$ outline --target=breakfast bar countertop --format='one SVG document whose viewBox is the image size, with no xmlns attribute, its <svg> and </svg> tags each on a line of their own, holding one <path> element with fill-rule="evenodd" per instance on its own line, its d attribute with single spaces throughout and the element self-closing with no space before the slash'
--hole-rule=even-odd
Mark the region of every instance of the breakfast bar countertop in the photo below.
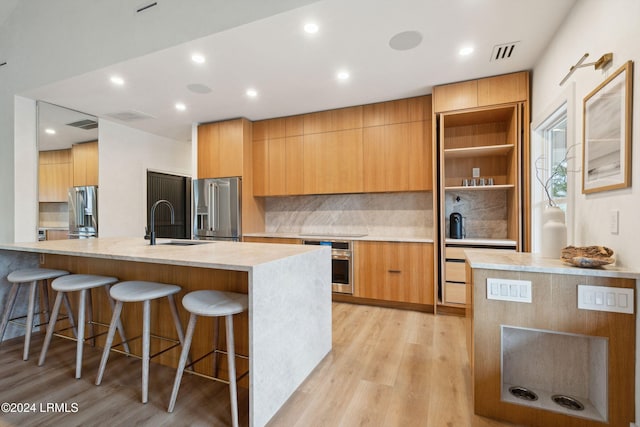
<svg viewBox="0 0 640 427">
<path fill-rule="evenodd" d="M 200 241 L 158 239 L 155 246 L 150 245 L 148 240 L 140 238 L 96 238 L 90 239 L 57 240 L 26 243 L 0 243 L 0 249 L 49 254 L 66 255 L 139 262 L 159 263 L 177 265 L 243 271 L 250 271 L 253 267 L 280 259 L 319 250 L 318 246 L 288 245 L 275 244 L 266 246 L 262 244 L 215 241 Z M 175 241 L 180 244 L 168 244 Z M 191 245 L 186 243 L 196 243 Z"/>
</svg>

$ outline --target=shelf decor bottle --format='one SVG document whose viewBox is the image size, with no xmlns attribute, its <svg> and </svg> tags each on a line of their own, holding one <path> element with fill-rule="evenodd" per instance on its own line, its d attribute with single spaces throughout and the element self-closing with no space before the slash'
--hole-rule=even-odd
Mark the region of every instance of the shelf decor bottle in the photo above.
<svg viewBox="0 0 640 427">
<path fill-rule="evenodd" d="M 559 259 L 561 256 L 561 250 L 567 245 L 567 228 L 565 222 L 565 215 L 563 210 L 556 206 L 547 206 L 544 211 L 542 216 L 543 222 L 541 238 L 542 240 L 542 246 L 541 255 L 546 258 L 554 258 Z"/>
</svg>

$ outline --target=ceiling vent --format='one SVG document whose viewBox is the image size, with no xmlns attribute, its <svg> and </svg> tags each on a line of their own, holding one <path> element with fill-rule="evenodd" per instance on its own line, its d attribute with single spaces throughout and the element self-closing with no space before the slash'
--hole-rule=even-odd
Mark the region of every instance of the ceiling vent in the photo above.
<svg viewBox="0 0 640 427">
<path fill-rule="evenodd" d="M 106 116 L 125 122 L 140 121 L 138 120 L 154 119 L 155 117 L 138 111 L 132 110 L 118 112 L 106 114 Z"/>
<path fill-rule="evenodd" d="M 98 122 L 94 120 L 84 119 L 86 120 L 82 120 L 70 123 L 67 123 L 68 126 L 74 127 L 86 130 L 89 130 L 94 129 L 98 127 Z"/>
<path fill-rule="evenodd" d="M 515 49 L 520 42 L 519 41 L 515 42 L 512 42 L 498 45 L 494 45 L 491 56 L 490 61 L 491 62 L 501 61 L 511 59 L 515 54 Z"/>
</svg>

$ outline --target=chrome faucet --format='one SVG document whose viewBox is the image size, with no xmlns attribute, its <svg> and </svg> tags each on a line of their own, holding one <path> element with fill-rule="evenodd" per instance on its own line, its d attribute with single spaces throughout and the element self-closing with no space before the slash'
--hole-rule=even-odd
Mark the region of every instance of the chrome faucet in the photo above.
<svg viewBox="0 0 640 427">
<path fill-rule="evenodd" d="M 158 205 L 162 204 L 166 204 L 170 208 L 171 216 L 171 224 L 175 223 L 174 209 L 172 205 L 169 201 L 163 199 L 157 201 L 152 205 L 150 213 L 150 245 L 156 245 L 155 226 L 155 211 Z"/>
</svg>

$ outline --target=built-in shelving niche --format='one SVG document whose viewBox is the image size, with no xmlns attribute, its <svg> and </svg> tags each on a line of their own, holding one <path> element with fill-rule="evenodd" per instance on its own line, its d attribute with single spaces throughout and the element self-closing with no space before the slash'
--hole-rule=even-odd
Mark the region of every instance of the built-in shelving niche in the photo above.
<svg viewBox="0 0 640 427">
<path fill-rule="evenodd" d="M 501 375 L 502 381 L 501 400 L 512 403 L 598 421 L 607 422 L 608 394 L 608 377 L 607 370 L 608 338 L 582 335 L 543 330 L 512 327 L 503 325 L 501 329 Z M 553 395 L 563 395 L 576 399 L 585 407 L 581 410 L 564 408 L 552 400 Z M 509 391 L 511 387 L 524 388 L 537 394 L 537 400 L 528 400 L 516 397 Z"/>
</svg>

